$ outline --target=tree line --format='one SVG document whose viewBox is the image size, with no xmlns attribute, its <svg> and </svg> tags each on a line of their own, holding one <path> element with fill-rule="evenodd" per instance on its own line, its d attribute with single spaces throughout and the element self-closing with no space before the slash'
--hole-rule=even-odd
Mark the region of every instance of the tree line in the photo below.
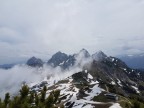
<svg viewBox="0 0 144 108">
<path fill-rule="evenodd" d="M 64 106 L 59 99 L 60 94 L 60 90 L 55 90 L 49 93 L 49 96 L 46 97 L 46 94 L 47 88 L 45 85 L 43 88 L 40 92 L 41 93 L 33 92 L 35 91 L 30 91 L 29 87 L 27 85 L 23 85 L 21 89 L 20 90 L 19 95 L 12 97 L 11 98 L 9 93 L 4 94 L 6 95 L 5 96 L 4 100 L 0 99 L 0 108 L 59 108 L 57 107 L 62 108 L 64 108 Z"/>
</svg>

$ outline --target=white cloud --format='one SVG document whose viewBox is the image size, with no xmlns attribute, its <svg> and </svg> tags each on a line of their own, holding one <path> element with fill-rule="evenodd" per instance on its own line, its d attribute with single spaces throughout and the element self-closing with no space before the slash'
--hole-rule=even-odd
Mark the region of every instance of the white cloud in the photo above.
<svg viewBox="0 0 144 108">
<path fill-rule="evenodd" d="M 23 82 L 25 82 L 29 85 L 33 83 L 36 84 L 41 82 L 42 81 L 47 80 L 49 84 L 49 85 L 53 84 L 54 80 L 56 82 L 58 81 L 66 78 L 77 72 L 81 71 L 82 69 L 78 67 L 72 67 L 68 70 L 63 70 L 59 67 L 55 68 L 49 67 L 51 66 L 44 65 L 44 67 L 42 68 L 35 68 L 29 67 L 25 65 L 17 65 L 12 68 L 7 70 L 3 69 L 0 69 L 0 75 L 1 73 L 0 80 L 0 98 L 4 99 L 5 93 L 9 92 L 11 95 L 12 96 L 16 94 L 20 89 Z M 49 79 L 46 78 L 48 77 Z M 64 73 L 66 74 L 63 74 Z"/>
<path fill-rule="evenodd" d="M 2 53 L 0 53 L 0 63 L 7 63 L 9 62 L 7 58 L 10 54 L 12 63 L 14 59 L 18 59 L 18 60 L 35 55 L 42 58 L 47 59 L 56 51 L 61 50 L 67 53 L 72 53 L 84 48 L 88 49 L 90 52 L 94 52 L 98 50 L 102 50 L 108 54 L 113 55 L 129 53 L 135 53 L 137 49 L 139 53 L 144 52 L 141 46 L 144 46 L 142 41 L 144 38 L 144 13 L 144 0 L 102 0 L 104 1 L 98 0 L 40 0 L 16 0 L 10 1 L 12 0 L 3 1 L 5 0 L 0 0 L 0 48 Z M 127 50 L 123 47 L 130 47 L 135 50 Z M 135 40 L 137 37 L 141 40 Z"/>
</svg>

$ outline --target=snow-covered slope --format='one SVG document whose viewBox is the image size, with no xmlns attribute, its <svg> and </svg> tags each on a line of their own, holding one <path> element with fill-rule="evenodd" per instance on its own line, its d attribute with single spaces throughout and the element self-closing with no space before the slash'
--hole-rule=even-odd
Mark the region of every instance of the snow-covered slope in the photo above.
<svg viewBox="0 0 144 108">
<path fill-rule="evenodd" d="M 45 79 L 45 80 L 38 84 L 33 84 L 35 83 L 29 84 L 31 91 L 34 91 L 40 93 L 40 92 L 44 85 L 46 85 L 48 87 L 47 96 L 49 96 L 49 93 L 53 90 L 57 89 L 61 91 L 59 100 L 60 99 L 63 104 L 64 102 L 65 107 L 68 108 L 95 108 L 97 106 L 101 105 L 105 106 L 109 106 L 110 108 L 114 108 L 118 106 L 120 107 L 117 108 L 121 108 L 120 105 L 119 104 L 114 101 L 116 100 L 112 100 L 109 102 L 103 102 L 92 100 L 95 98 L 93 97 L 99 96 L 99 94 L 103 93 L 107 93 L 106 90 L 105 90 L 99 86 L 99 82 L 96 80 L 94 80 L 93 76 L 85 70 L 86 71 L 76 73 L 71 76 L 68 77 L 64 79 L 60 80 L 56 83 L 57 82 L 52 82 L 50 83 L 49 79 Z M 79 77 L 79 79 L 76 78 Z M 106 108 L 108 107 L 103 107 Z"/>
</svg>

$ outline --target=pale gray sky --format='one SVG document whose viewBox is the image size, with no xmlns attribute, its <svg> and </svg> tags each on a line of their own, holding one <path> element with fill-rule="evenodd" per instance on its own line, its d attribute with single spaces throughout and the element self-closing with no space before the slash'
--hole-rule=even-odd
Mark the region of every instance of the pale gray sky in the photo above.
<svg viewBox="0 0 144 108">
<path fill-rule="evenodd" d="M 70 54 L 78 51 L 83 48 L 87 49 L 91 53 L 101 50 L 105 52 L 106 54 L 115 56 L 116 55 L 127 54 L 144 53 L 144 0 L 0 0 L 0 64 L 11 63 L 23 60 L 28 58 L 34 56 L 42 58 L 46 60 L 54 53 L 60 50 L 63 52 Z"/>
</svg>

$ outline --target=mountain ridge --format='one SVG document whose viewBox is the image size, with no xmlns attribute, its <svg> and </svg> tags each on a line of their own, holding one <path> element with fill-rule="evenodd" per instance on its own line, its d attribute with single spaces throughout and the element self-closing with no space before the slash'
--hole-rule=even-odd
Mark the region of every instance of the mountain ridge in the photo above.
<svg viewBox="0 0 144 108">
<path fill-rule="evenodd" d="M 38 75 L 42 74 L 42 70 L 44 70 L 44 75 L 45 75 L 43 79 L 42 78 L 40 82 L 34 82 L 28 83 L 28 87 L 30 88 L 30 93 L 36 93 L 41 96 L 42 91 L 45 86 L 48 88 L 45 96 L 49 96 L 52 91 L 56 90 L 60 90 L 60 94 L 59 101 L 63 103 L 63 105 L 67 108 L 92 108 L 96 107 L 109 108 L 117 105 L 117 108 L 133 108 L 134 104 L 133 101 L 138 100 L 135 102 L 139 102 L 141 106 L 143 105 L 144 101 L 144 74 L 141 70 L 135 69 L 130 68 L 127 64 L 120 59 L 115 57 L 109 56 L 108 56 L 101 51 L 94 54 L 90 55 L 88 51 L 84 49 L 83 49 L 77 53 L 72 55 L 68 55 L 59 51 L 59 52 L 55 53 L 47 62 L 43 64 L 43 62 L 40 58 L 33 57 L 28 60 L 27 65 L 34 68 L 29 68 L 32 69 L 37 69 L 34 71 L 36 71 Z M 56 77 L 59 77 L 60 75 L 64 76 L 65 74 L 68 76 L 61 78 L 63 79 L 55 79 L 54 80 L 56 72 L 49 73 L 50 70 L 45 69 L 46 66 L 48 66 L 47 68 L 59 69 L 58 70 Z M 73 69 L 78 68 L 80 68 L 80 70 L 69 70 L 73 68 Z M 110 99 L 109 96 L 113 96 Z M 60 68 L 62 72 L 58 72 L 60 71 Z M 55 104 L 59 105 L 59 103 Z M 54 65 L 51 64 L 54 63 Z"/>
</svg>

